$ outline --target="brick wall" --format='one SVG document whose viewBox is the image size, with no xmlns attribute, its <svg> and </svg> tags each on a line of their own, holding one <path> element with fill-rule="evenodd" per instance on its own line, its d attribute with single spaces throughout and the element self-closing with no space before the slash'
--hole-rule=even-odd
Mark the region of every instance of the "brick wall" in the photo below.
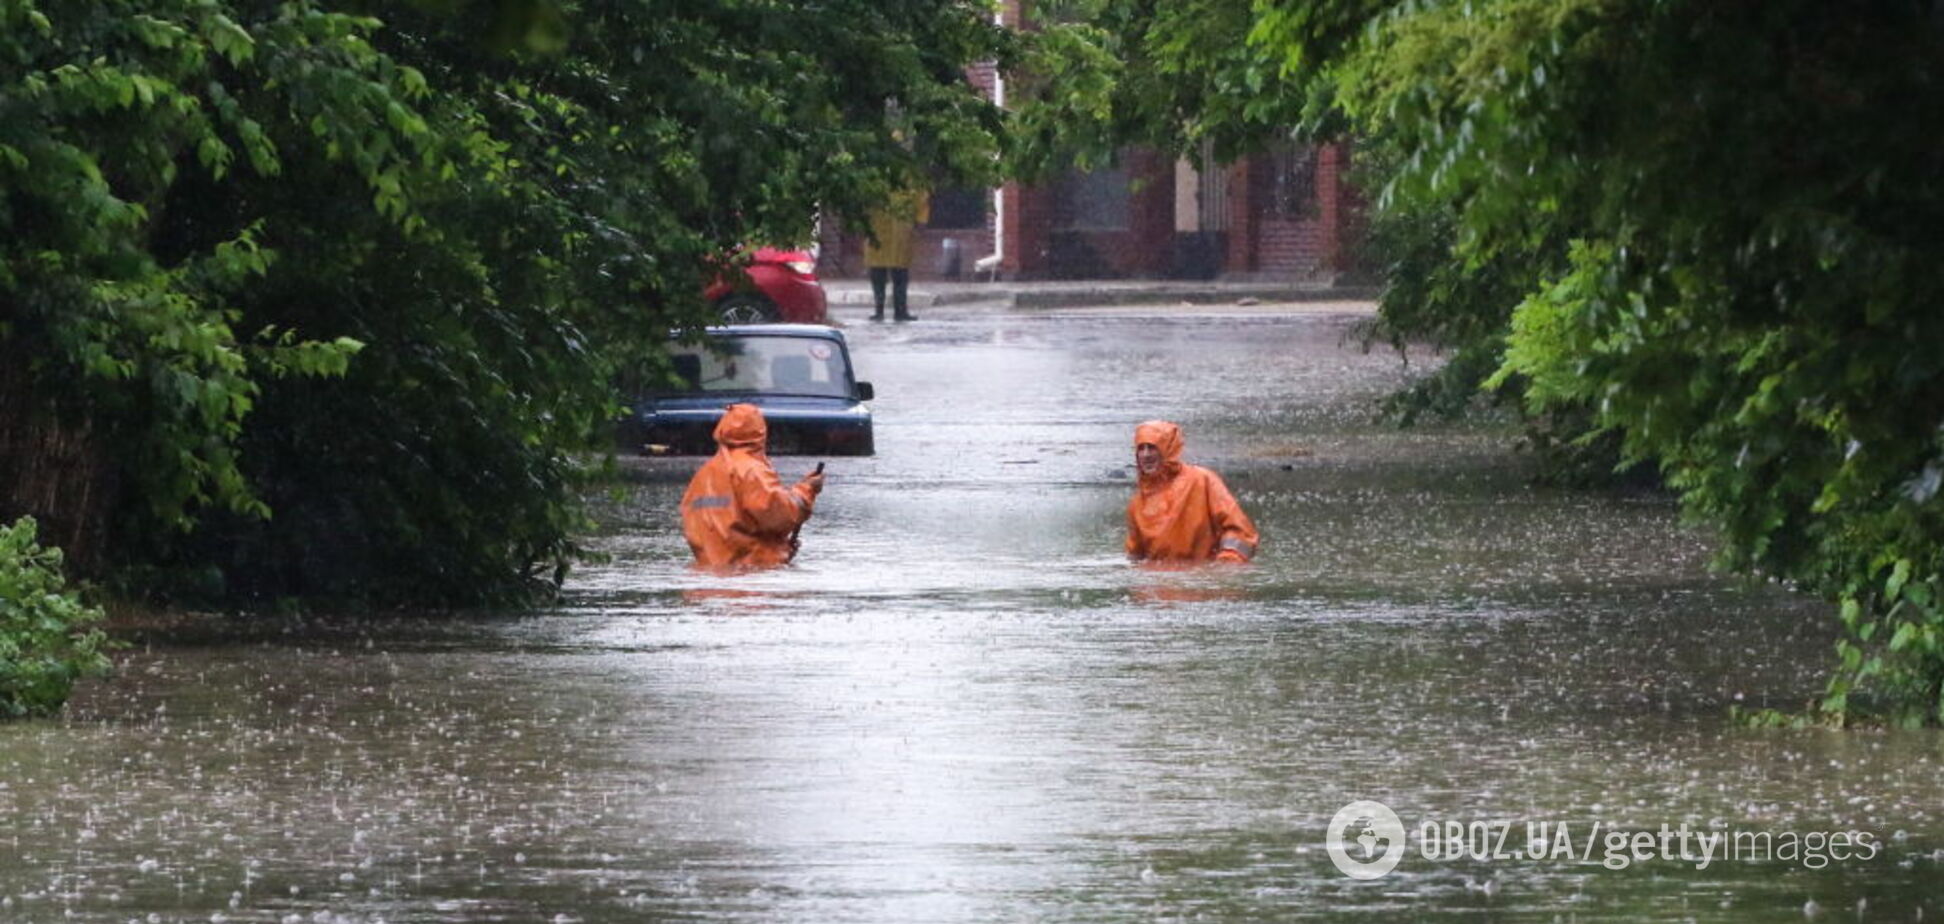
<svg viewBox="0 0 1944 924">
<path fill-rule="evenodd" d="M 1323 267 L 1330 244 L 1329 237 L 1322 222 L 1317 220 L 1285 220 L 1266 218 L 1257 227 L 1255 273 L 1265 276 L 1281 278 L 1312 278 Z"/>
<path fill-rule="evenodd" d="M 1330 279 L 1347 269 L 1353 257 L 1360 212 L 1345 183 L 1347 148 L 1333 144 L 1317 149 L 1314 166 L 1314 204 L 1297 215 L 1278 214 L 1270 195 L 1278 164 L 1272 156 L 1257 154 L 1230 168 L 1231 223 L 1224 274 L 1231 278 Z"/>
<path fill-rule="evenodd" d="M 993 98 L 993 91 L 997 81 L 997 71 L 996 64 L 991 62 L 983 62 L 966 68 L 964 72 L 967 81 L 980 92 L 982 96 L 989 100 Z"/>
<path fill-rule="evenodd" d="M 1056 208 L 1056 197 L 1050 188 L 1008 189 L 1009 213 L 1017 202 L 1018 214 L 1008 214 L 1008 251 L 1003 269 L 1009 279 L 1156 278 L 1166 276 L 1173 266 L 1174 174 L 1172 161 L 1150 151 L 1136 149 L 1124 153 L 1128 186 L 1124 229 L 1062 228 L 1066 221 Z M 1014 241 L 1023 241 L 1027 247 L 1014 247 Z"/>
<path fill-rule="evenodd" d="M 1175 269 L 1173 162 L 1150 152 L 1132 151 L 1126 157 L 1131 186 L 1125 230 L 1059 230 L 1053 191 L 1047 187 L 1006 186 L 1006 251 L 999 275 L 1009 279 L 1094 278 L 1162 278 Z M 1269 190 L 1277 167 L 1273 158 L 1259 155 L 1229 166 L 1229 225 L 1223 238 L 1222 275 L 1233 279 L 1329 279 L 1359 270 L 1357 245 L 1363 229 L 1363 207 L 1345 181 L 1349 151 L 1344 145 L 1330 145 L 1316 152 L 1314 204 L 1297 215 L 1277 214 Z M 990 217 L 986 229 L 920 230 L 912 269 L 915 279 L 937 278 L 942 268 L 943 242 L 948 237 L 960 241 L 961 276 L 970 278 L 974 261 L 993 252 L 994 232 Z M 841 228 L 826 223 L 820 271 L 833 278 L 862 277 L 863 234 L 843 234 Z"/>
</svg>

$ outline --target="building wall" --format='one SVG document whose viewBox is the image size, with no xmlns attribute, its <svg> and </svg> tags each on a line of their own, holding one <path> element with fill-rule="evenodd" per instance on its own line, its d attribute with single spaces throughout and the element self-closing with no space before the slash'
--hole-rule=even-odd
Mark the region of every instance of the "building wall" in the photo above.
<svg viewBox="0 0 1944 924">
<path fill-rule="evenodd" d="M 1220 169 L 1228 172 L 1222 187 L 1225 208 L 1202 210 L 1222 217 L 1223 227 L 1207 227 L 1178 213 L 1194 196 L 1177 197 L 1175 161 L 1151 151 L 1130 148 L 1121 158 L 1130 180 L 1123 227 L 1078 227 L 1064 211 L 1057 185 L 1024 187 L 1011 183 L 997 191 L 998 211 L 989 204 L 983 229 L 919 229 L 912 272 L 915 279 L 940 279 L 946 269 L 945 240 L 958 242 L 960 278 L 973 278 L 975 261 L 1002 249 L 999 279 L 1160 278 L 1172 276 L 1325 280 L 1356 270 L 1357 247 L 1362 234 L 1362 208 L 1344 184 L 1349 148 L 1339 143 L 1315 149 L 1312 160 L 1292 158 L 1293 149 L 1252 156 Z M 824 226 L 820 271 L 837 279 L 863 276 L 863 233 L 847 232 L 833 222 Z M 989 98 L 1001 97 L 1001 78 L 993 65 L 968 67 L 966 80 Z M 1002 0 L 997 9 L 1002 22 L 1011 29 L 1034 29 L 1021 0 Z M 1302 178 L 1310 190 L 1300 207 L 1291 207 L 1292 178 Z"/>
<path fill-rule="evenodd" d="M 1348 155 L 1347 145 L 1333 144 L 1317 148 L 1302 169 L 1306 193 L 1298 208 L 1286 200 L 1293 166 L 1289 151 L 1254 155 L 1232 167 L 1230 182 L 1232 216 L 1223 274 L 1232 278 L 1328 280 L 1350 269 L 1353 252 L 1346 244 L 1359 230 L 1359 212 L 1353 207 L 1345 181 Z"/>
<path fill-rule="evenodd" d="M 1175 199 L 1173 162 L 1148 150 L 1133 149 L 1123 153 L 1119 170 L 1125 174 L 1125 182 L 1106 190 L 1066 181 L 1040 193 L 1051 205 L 1044 210 L 1050 225 L 1044 250 L 1036 255 L 1023 255 L 1016 265 L 1015 278 L 1083 279 L 1096 278 L 1158 278 L 1168 274 L 1172 258 Z M 1112 227 L 1093 226 L 1081 221 L 1081 212 L 1114 211 L 1120 218 Z M 1097 196 L 1118 195 L 1121 199 L 1110 207 L 1088 209 L 1088 204 L 1074 201 L 1083 191 Z"/>
<path fill-rule="evenodd" d="M 1362 232 L 1362 208 L 1344 182 L 1349 150 L 1343 144 L 1318 148 L 1305 167 L 1305 200 L 1294 207 L 1288 200 L 1293 161 L 1288 153 L 1255 155 L 1227 167 L 1227 227 L 1178 232 L 1175 162 L 1150 151 L 1132 149 L 1122 156 L 1128 179 L 1123 227 L 1077 227 L 1070 189 L 1062 191 L 1057 184 L 1004 187 L 1005 254 L 997 275 L 1007 279 L 1164 278 L 1183 275 L 1188 252 L 1217 251 L 1222 278 L 1326 281 L 1356 270 L 1357 244 Z M 996 226 L 989 208 L 986 226 L 978 229 L 919 229 L 912 272 L 915 279 L 944 278 L 946 239 L 958 241 L 960 278 L 972 278 L 974 261 L 994 252 Z M 820 271 L 834 278 L 861 278 L 864 235 L 826 224 Z"/>
<path fill-rule="evenodd" d="M 1314 278 L 1324 269 L 1324 255 L 1328 245 L 1327 234 L 1319 221 L 1268 219 L 1260 224 L 1256 241 L 1257 269 L 1253 272 L 1265 277 L 1288 278 Z"/>
</svg>

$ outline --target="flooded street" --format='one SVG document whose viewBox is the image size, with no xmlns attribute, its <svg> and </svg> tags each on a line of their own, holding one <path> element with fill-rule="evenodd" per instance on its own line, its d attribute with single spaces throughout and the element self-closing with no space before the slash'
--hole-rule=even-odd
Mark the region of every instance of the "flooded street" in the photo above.
<svg viewBox="0 0 1944 924">
<path fill-rule="evenodd" d="M 915 324 L 849 327 L 858 375 L 876 384 L 876 457 L 835 458 L 796 567 L 732 579 L 691 572 L 675 508 L 696 459 L 629 461 L 592 544 L 610 558 L 575 572 L 561 607 L 529 615 L 383 620 L 133 648 L 116 679 L 86 684 L 60 721 L 0 725 L 0 921 L 742 921 L 847 922 L 1402 920 L 1933 921 L 1944 911 L 1944 738 L 1935 732 L 1749 730 L 1727 717 L 1730 706 L 1796 708 L 1820 690 L 1835 625 L 1825 605 L 1708 573 L 1706 537 L 1682 528 L 1666 497 L 1536 489 L 1508 431 L 1477 426 L 1395 430 L 1372 420 L 1373 403 L 1422 369 L 1356 346 L 1353 305 L 1281 311 L 942 311 Z M 1263 550 L 1250 568 L 1164 572 L 1129 567 L 1121 553 L 1135 423 L 1153 417 L 1183 425 L 1187 460 L 1219 470 L 1263 532 Z M 1615 859 L 1605 836 L 1662 827 L 1718 832 L 1869 833 L 1872 856 L 1825 859 Z M 1399 815 L 1411 841 L 1395 871 L 1367 882 L 1340 873 L 1324 843 L 1332 816 L 1353 800 L 1379 800 Z M 1420 823 L 1484 826 L 1520 857 L 1426 858 Z M 1569 825 L 1572 855 L 1524 856 L 1537 823 Z M 818 460 L 783 456 L 776 468 L 793 481 Z"/>
</svg>

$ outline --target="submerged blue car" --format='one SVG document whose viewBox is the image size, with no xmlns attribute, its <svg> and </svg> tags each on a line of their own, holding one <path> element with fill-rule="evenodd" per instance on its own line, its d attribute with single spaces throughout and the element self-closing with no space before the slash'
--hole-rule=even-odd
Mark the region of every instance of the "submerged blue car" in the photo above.
<svg viewBox="0 0 1944 924">
<path fill-rule="evenodd" d="M 631 410 L 617 429 L 621 450 L 645 455 L 710 454 L 716 450 L 712 431 L 729 403 L 751 403 L 761 408 L 768 426 L 769 453 L 776 455 L 874 455 L 871 411 L 866 403 L 875 396 L 870 382 L 856 381 L 843 333 L 821 325 L 763 324 L 707 328 L 703 343 L 673 345 L 671 355 L 678 386 L 644 387 L 625 397 Z"/>
</svg>

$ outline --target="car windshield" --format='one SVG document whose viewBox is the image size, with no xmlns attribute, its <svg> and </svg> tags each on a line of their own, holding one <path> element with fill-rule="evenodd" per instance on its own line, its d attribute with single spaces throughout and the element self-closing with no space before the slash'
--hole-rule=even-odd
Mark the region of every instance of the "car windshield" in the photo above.
<svg viewBox="0 0 1944 924">
<path fill-rule="evenodd" d="M 675 347 L 672 359 L 676 375 L 690 386 L 689 391 L 716 392 L 753 392 L 794 395 L 850 397 L 851 383 L 846 356 L 839 344 L 824 338 L 753 335 L 714 339 L 707 345 Z"/>
</svg>

